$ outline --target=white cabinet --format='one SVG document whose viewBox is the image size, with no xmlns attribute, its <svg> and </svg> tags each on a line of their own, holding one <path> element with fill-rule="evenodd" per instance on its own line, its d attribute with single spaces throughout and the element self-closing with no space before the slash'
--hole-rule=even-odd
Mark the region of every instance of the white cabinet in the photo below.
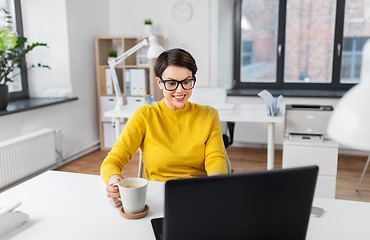
<svg viewBox="0 0 370 240">
<path fill-rule="evenodd" d="M 101 115 L 100 118 L 102 122 L 113 122 L 113 119 L 109 117 L 104 117 L 104 112 L 114 109 L 117 101 L 117 98 L 114 96 L 100 96 L 100 111 L 99 111 Z M 123 119 L 119 120 L 123 123 Z"/>
<path fill-rule="evenodd" d="M 315 195 L 317 197 L 335 198 L 335 192 L 337 171 L 338 153 L 338 144 L 331 140 L 324 140 L 320 141 L 310 140 L 293 140 L 285 139 L 283 145 L 283 168 L 304 166 L 311 165 L 315 165 L 319 166 L 319 172 L 316 186 Z"/>
<path fill-rule="evenodd" d="M 111 123 L 103 123 L 103 130 L 104 144 L 104 148 L 109 149 L 111 149 L 112 148 L 114 143 L 115 143 L 117 139 L 115 139 L 115 128 L 113 124 Z M 125 125 L 121 123 L 120 125 L 120 129 L 123 129 L 124 126 Z"/>
<path fill-rule="evenodd" d="M 115 128 L 113 123 L 113 119 L 109 117 L 104 117 L 104 112 L 115 108 L 116 102 L 117 100 L 115 96 L 100 96 L 100 111 L 101 116 L 100 116 L 102 128 L 101 148 L 107 150 L 112 148 L 114 143 L 116 142 L 115 135 Z M 120 129 L 123 129 L 125 122 L 121 117 L 120 122 Z"/>
</svg>

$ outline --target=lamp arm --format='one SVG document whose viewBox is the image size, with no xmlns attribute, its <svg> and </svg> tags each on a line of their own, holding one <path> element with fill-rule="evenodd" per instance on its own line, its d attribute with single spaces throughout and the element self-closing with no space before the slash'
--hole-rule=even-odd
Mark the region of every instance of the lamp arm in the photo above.
<svg viewBox="0 0 370 240">
<path fill-rule="evenodd" d="M 116 111 L 120 111 L 123 107 L 123 100 L 116 73 L 115 68 L 115 66 L 122 62 L 125 59 L 137 51 L 141 48 L 148 45 L 148 40 L 145 38 L 144 40 L 140 42 L 136 45 L 125 52 L 114 60 L 109 60 L 108 63 L 110 69 L 110 73 L 117 100 L 116 105 L 115 107 Z"/>
<path fill-rule="evenodd" d="M 117 100 L 117 105 L 119 101 L 121 101 L 123 106 L 122 97 L 122 96 L 118 81 L 117 76 L 114 65 L 109 64 L 111 78 L 113 83 L 114 88 Z"/>
<path fill-rule="evenodd" d="M 111 62 L 115 65 L 112 66 L 115 66 L 122 62 L 125 59 L 137 51 L 141 48 L 145 46 L 148 46 L 149 43 L 147 39 L 146 38 L 144 39 L 136 45 L 128 50 L 118 57 Z"/>
</svg>

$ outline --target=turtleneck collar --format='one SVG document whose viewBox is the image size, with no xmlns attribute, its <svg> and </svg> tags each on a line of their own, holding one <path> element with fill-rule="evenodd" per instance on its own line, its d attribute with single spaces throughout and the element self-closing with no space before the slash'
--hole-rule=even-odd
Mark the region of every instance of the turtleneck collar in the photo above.
<svg viewBox="0 0 370 240">
<path fill-rule="evenodd" d="M 169 113 L 176 114 L 184 113 L 184 112 L 188 111 L 188 110 L 190 107 L 190 102 L 187 101 L 184 107 L 184 108 L 176 110 L 170 109 L 165 103 L 164 98 L 159 102 L 159 106 L 165 111 Z"/>
</svg>

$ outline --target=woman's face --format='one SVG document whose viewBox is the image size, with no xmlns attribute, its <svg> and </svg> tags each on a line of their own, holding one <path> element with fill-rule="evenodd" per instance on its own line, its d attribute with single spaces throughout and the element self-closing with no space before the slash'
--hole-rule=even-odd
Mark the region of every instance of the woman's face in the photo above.
<svg viewBox="0 0 370 240">
<path fill-rule="evenodd" d="M 166 106 L 173 110 L 176 110 L 184 108 L 185 104 L 192 94 L 192 90 L 184 90 L 181 84 L 178 85 L 177 89 L 173 91 L 168 91 L 164 86 L 164 82 L 163 84 L 157 76 L 156 80 L 158 84 L 160 89 L 163 91 L 164 99 Z M 180 81 L 193 78 L 192 73 L 188 68 L 170 65 L 164 71 L 162 75 L 162 80 L 175 80 Z"/>
</svg>

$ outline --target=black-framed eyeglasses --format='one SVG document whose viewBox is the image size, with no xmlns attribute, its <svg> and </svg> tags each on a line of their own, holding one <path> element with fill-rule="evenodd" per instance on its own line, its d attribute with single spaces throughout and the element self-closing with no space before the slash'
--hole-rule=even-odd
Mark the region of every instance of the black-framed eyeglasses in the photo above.
<svg viewBox="0 0 370 240">
<path fill-rule="evenodd" d="M 182 87 L 185 90 L 189 90 L 193 89 L 195 85 L 196 79 L 195 77 L 191 79 L 186 79 L 181 81 L 173 80 L 164 80 L 159 77 L 160 81 L 164 84 L 165 89 L 168 91 L 175 91 L 178 87 L 180 83 Z"/>
</svg>

